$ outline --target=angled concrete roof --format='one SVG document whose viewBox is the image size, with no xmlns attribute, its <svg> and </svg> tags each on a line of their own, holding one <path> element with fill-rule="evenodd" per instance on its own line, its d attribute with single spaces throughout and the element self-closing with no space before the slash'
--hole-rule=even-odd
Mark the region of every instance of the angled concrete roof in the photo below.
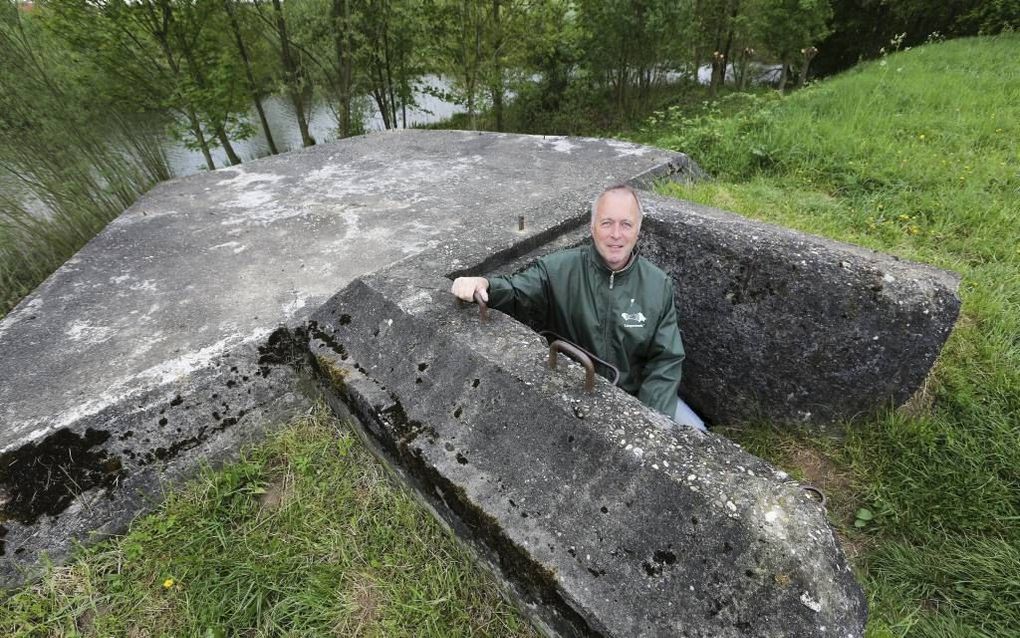
<svg viewBox="0 0 1020 638">
<path fill-rule="evenodd" d="M 687 156 L 617 141 L 444 131 L 403 131 L 356 138 L 164 183 L 131 207 L 0 322 L 0 586 L 19 583 L 36 569 L 41 551 L 62 560 L 74 543 L 116 532 L 158 502 L 162 486 L 192 475 L 203 463 L 221 461 L 324 394 L 337 411 L 356 415 L 367 442 L 487 561 L 510 580 L 510 588 L 541 629 L 566 635 L 862 635 L 867 605 L 822 511 L 789 477 L 719 436 L 682 430 L 600 378 L 593 393 L 581 394 L 572 365 L 548 372 L 542 339 L 505 315 L 481 326 L 473 309 L 453 304 L 448 279 L 458 273 L 512 272 L 550 250 L 582 241 L 589 203 L 605 184 L 698 174 Z M 847 418 L 902 401 L 924 380 L 960 309 L 954 274 L 674 200 L 648 196 L 643 249 L 676 280 L 683 327 L 691 336 L 685 392 L 709 419 L 737 421 L 755 417 L 816 423 Z"/>
<path fill-rule="evenodd" d="M 119 217 L 0 322 L 0 452 L 39 438 L 143 392 L 176 383 L 204 367 L 225 350 L 264 339 L 278 324 L 300 322 L 317 306 L 357 276 L 457 238 L 485 236 L 499 241 L 540 231 L 560 200 L 590 198 L 604 185 L 664 167 L 677 154 L 617 141 L 410 130 L 356 138 L 162 183 Z M 525 215 L 526 231 L 518 232 L 518 216 Z"/>
<path fill-rule="evenodd" d="M 159 184 L 119 217 L 0 322 L 0 556 L 0 583 L 19 583 L 43 550 L 59 561 L 75 542 L 121 530 L 134 515 L 151 507 L 164 483 L 191 475 L 202 463 L 233 456 L 239 446 L 308 404 L 298 379 L 267 346 L 270 333 L 282 324 L 298 326 L 324 301 L 356 277 L 426 250 L 438 251 L 455 269 L 458 241 L 484 246 L 524 240 L 577 213 L 605 184 L 687 167 L 682 155 L 618 141 L 454 132 L 401 131 L 350 139 Z"/>
</svg>

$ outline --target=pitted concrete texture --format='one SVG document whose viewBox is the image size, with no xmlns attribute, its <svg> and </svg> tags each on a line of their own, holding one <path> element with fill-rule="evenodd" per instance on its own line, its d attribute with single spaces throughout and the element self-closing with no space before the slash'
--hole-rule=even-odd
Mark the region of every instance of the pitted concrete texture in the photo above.
<svg viewBox="0 0 1020 638">
<path fill-rule="evenodd" d="M 642 232 L 642 252 L 670 274 L 676 284 L 678 311 L 686 349 L 682 390 L 686 400 L 714 424 L 762 419 L 777 423 L 823 424 L 865 416 L 905 403 L 922 384 L 954 325 L 960 309 L 957 274 L 858 247 L 750 220 L 730 213 L 672 199 L 649 195 L 644 201 L 647 219 Z"/>
<path fill-rule="evenodd" d="M 158 502 L 160 485 L 191 474 L 200 464 L 232 456 L 239 444 L 308 405 L 297 375 L 284 363 L 294 357 L 286 343 L 269 343 L 278 325 L 300 326 L 317 306 L 356 277 L 426 250 L 442 256 L 448 269 L 458 266 L 458 242 L 469 238 L 472 246 L 527 241 L 582 210 L 601 187 L 612 182 L 687 171 L 691 166 L 683 155 L 617 141 L 452 132 L 404 131 L 351 139 L 160 184 L 127 210 L 0 322 L 0 584 L 19 583 L 44 550 L 59 561 L 75 542 L 122 529 L 131 517 Z"/>
<path fill-rule="evenodd" d="M 506 576 L 523 608 L 546 634 L 570 636 L 863 636 L 866 603 L 820 506 L 784 474 L 718 436 L 680 428 L 600 378 L 592 395 L 582 391 L 580 366 L 561 366 L 555 373 L 546 368 L 547 346 L 537 334 L 499 312 L 483 325 L 474 307 L 456 306 L 448 297 L 441 263 L 426 253 L 354 282 L 313 316 L 307 336 L 320 376 L 328 381 L 333 402 L 357 415 L 369 441 L 416 489 L 418 494 L 496 570 Z M 514 250 L 495 253 L 512 261 Z"/>
</svg>

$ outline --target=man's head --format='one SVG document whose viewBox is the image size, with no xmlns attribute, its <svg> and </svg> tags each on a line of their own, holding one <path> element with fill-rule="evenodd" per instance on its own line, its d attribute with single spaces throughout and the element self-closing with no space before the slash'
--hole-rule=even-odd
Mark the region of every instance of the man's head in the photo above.
<svg viewBox="0 0 1020 638">
<path fill-rule="evenodd" d="M 591 228 L 593 242 L 597 251 L 609 268 L 615 271 L 624 268 L 628 263 L 638 238 L 643 214 L 639 198 L 633 189 L 626 185 L 615 185 L 604 190 L 595 200 L 592 205 Z"/>
</svg>

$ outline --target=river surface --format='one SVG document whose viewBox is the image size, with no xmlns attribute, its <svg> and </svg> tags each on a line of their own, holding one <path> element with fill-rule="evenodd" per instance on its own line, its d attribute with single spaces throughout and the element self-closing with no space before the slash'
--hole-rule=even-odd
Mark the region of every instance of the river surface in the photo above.
<svg viewBox="0 0 1020 638">
<path fill-rule="evenodd" d="M 274 141 L 280 153 L 302 147 L 301 137 L 292 103 L 286 98 L 274 95 L 263 99 L 263 106 Z M 418 107 L 407 109 L 407 126 L 429 124 L 446 119 L 464 110 L 461 106 L 441 99 L 432 94 L 418 90 L 414 94 Z M 181 142 L 168 138 L 166 146 L 167 156 L 171 171 L 175 176 L 189 175 L 207 169 L 201 150 L 190 150 Z M 310 135 L 319 143 L 337 140 L 337 119 L 332 107 L 323 101 L 315 99 L 308 121 Z M 249 121 L 255 129 L 255 135 L 245 140 L 231 141 L 237 155 L 244 161 L 268 155 L 269 148 L 253 106 L 249 114 Z M 363 98 L 366 105 L 364 122 L 366 131 L 378 131 L 384 129 L 382 117 L 373 100 Z M 450 89 L 448 81 L 436 76 L 425 76 L 418 81 L 444 92 Z M 214 162 L 218 168 L 228 165 L 225 153 L 222 148 L 211 149 Z M 400 111 L 398 111 L 398 126 L 403 124 Z"/>
<path fill-rule="evenodd" d="M 263 99 L 262 103 L 277 149 L 282 152 L 302 147 L 300 132 L 292 102 L 281 96 L 273 95 Z M 464 110 L 461 106 L 438 98 L 433 93 L 420 90 L 414 92 L 417 107 L 407 109 L 407 126 L 413 126 L 438 122 Z M 207 170 L 204 158 L 200 150 L 189 149 L 185 144 L 168 133 L 162 140 L 171 173 L 175 176 L 184 176 Z M 322 99 L 314 99 L 308 121 L 310 134 L 319 143 L 337 140 L 337 119 L 333 108 Z M 269 147 L 253 105 L 248 113 L 248 120 L 256 134 L 246 140 L 230 140 L 234 150 L 243 161 L 269 155 Z M 36 216 L 48 216 L 49 211 L 46 205 L 35 197 L 23 183 L 0 170 L 0 190 L 20 202 L 21 207 Z M 364 127 L 366 131 L 384 130 L 382 117 L 374 101 L 364 96 Z M 437 92 L 447 92 L 450 88 L 449 82 L 439 76 L 425 76 L 419 79 L 419 87 L 430 86 Z M 210 149 L 216 168 L 229 166 L 224 150 L 218 146 Z M 402 112 L 398 111 L 398 126 L 403 124 Z"/>
</svg>

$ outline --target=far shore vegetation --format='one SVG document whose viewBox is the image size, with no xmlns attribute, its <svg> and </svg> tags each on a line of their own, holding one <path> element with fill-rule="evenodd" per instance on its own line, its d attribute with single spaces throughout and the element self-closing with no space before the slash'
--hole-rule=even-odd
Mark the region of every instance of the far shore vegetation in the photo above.
<svg viewBox="0 0 1020 638">
<path fill-rule="evenodd" d="M 467 112 L 437 127 L 612 136 L 689 153 L 714 179 L 693 185 L 661 184 L 662 193 L 956 271 L 960 276 L 961 318 L 930 378 L 908 405 L 872 419 L 834 425 L 827 435 L 757 423 L 716 430 L 827 493 L 832 523 L 870 600 L 869 637 L 1015 636 L 1020 620 L 1020 138 L 1020 10 L 1007 1 L 877 3 L 764 0 L 713 3 L 648 1 L 673 10 L 626 22 L 595 0 L 517 2 L 436 0 L 427 12 L 411 1 L 268 0 L 255 3 L 153 0 L 128 3 L 45 0 L 31 6 L 0 0 L 0 319 L 152 184 L 171 176 L 161 141 L 167 131 L 197 149 L 224 148 L 261 126 L 253 104 L 266 95 L 283 95 L 303 114 L 312 95 L 323 94 L 336 111 L 338 137 L 361 133 L 366 98 L 386 114 L 386 127 L 399 127 L 414 77 L 443 72 Z M 464 549 L 396 484 L 341 423 L 322 410 L 301 418 L 227 468 L 206 471 L 121 536 L 79 553 L 72 562 L 0 600 L 0 636 L 229 636 L 233 635 L 532 636 L 533 631 Z M 756 65 L 775 67 L 785 90 L 750 82 Z M 634 41 L 649 42 L 650 58 L 612 58 Z M 152 29 L 164 6 L 173 18 L 167 30 Z M 796 35 L 774 29 L 797 16 Z M 695 82 L 698 67 L 708 68 L 708 83 Z M 902 35 L 907 24 L 924 24 L 923 31 Z M 838 74 L 811 80 L 811 69 Z"/>
</svg>

